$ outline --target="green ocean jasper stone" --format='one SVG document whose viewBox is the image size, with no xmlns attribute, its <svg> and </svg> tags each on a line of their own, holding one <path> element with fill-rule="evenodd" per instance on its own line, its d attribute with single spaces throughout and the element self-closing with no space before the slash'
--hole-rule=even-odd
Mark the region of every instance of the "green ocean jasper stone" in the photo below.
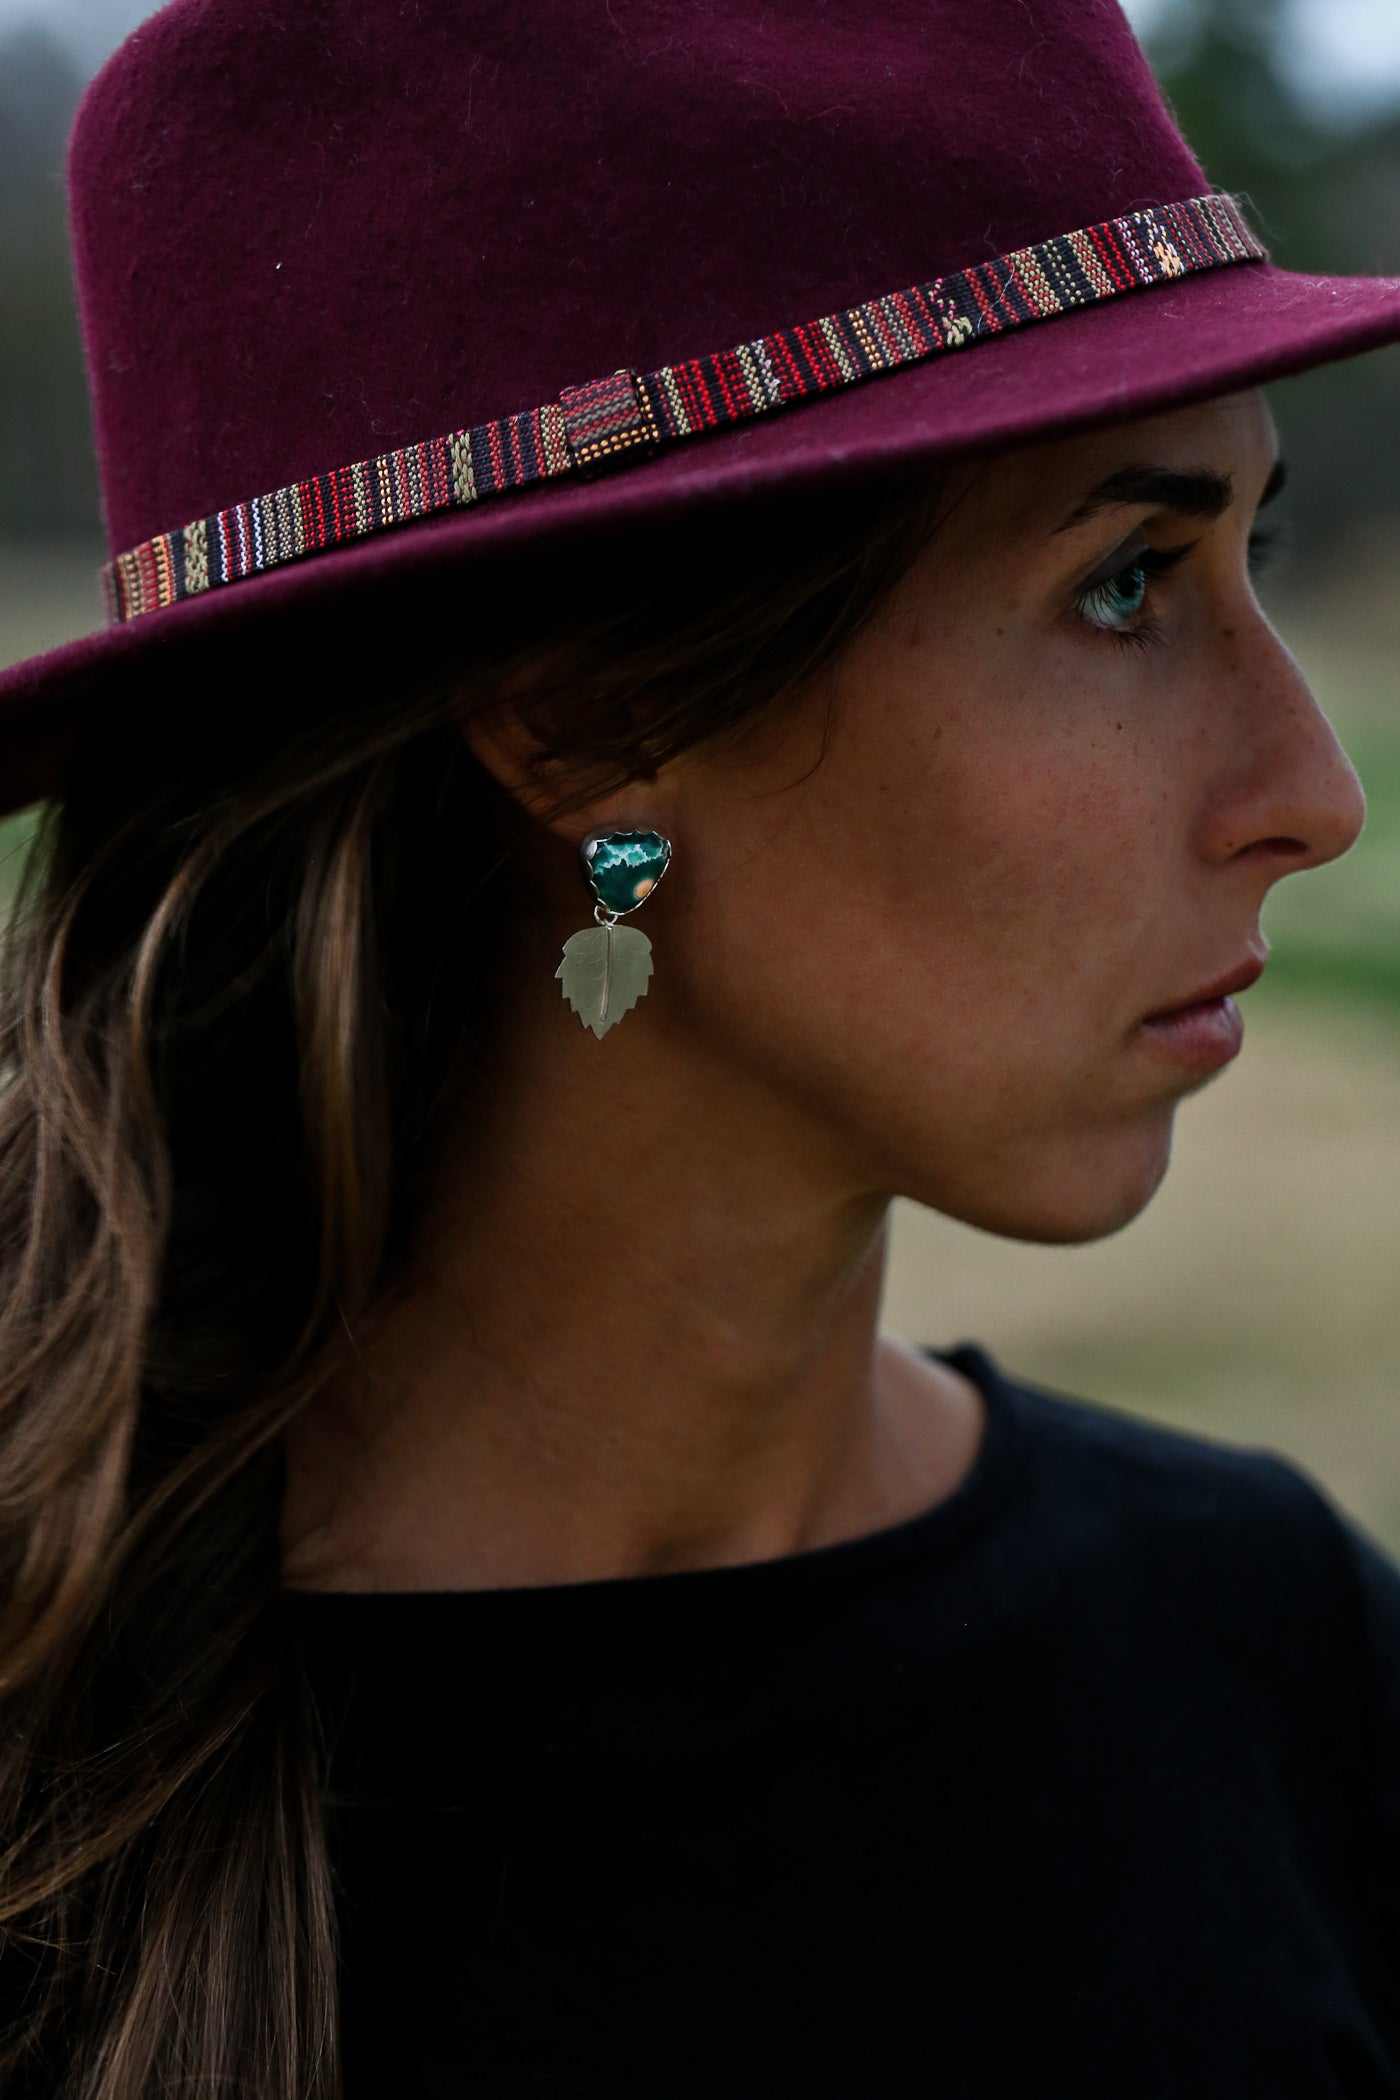
<svg viewBox="0 0 1400 2100">
<path fill-rule="evenodd" d="M 644 902 L 664 874 L 671 858 L 671 842 L 655 832 L 614 832 L 584 843 L 583 866 L 592 892 L 607 911 L 620 915 L 633 911 Z"/>
</svg>

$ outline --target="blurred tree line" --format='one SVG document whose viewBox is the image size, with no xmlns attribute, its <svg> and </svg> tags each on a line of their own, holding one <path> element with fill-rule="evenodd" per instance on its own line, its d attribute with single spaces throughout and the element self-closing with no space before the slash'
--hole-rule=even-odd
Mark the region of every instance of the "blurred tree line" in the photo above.
<svg viewBox="0 0 1400 2100">
<path fill-rule="evenodd" d="M 0 40 L 0 537 L 96 538 L 100 528 L 97 483 L 67 241 L 63 162 L 67 136 L 84 83 L 79 63 L 56 38 L 39 26 L 19 28 Z"/>
<path fill-rule="evenodd" d="M 1149 54 L 1185 133 L 1216 187 L 1246 195 L 1254 222 L 1279 265 L 1309 273 L 1400 275 L 1400 101 L 1367 117 L 1300 91 L 1288 48 L 1289 16 L 1280 0 L 1174 0 L 1148 44 Z M 1311 559 L 1340 563 L 1383 523 L 1400 533 L 1400 498 L 1394 475 L 1400 452 L 1400 353 L 1393 349 L 1291 380 L 1279 405 L 1285 446 L 1303 501 L 1291 515 L 1292 537 Z"/>
<path fill-rule="evenodd" d="M 1247 193 L 1256 221 L 1279 263 L 1303 270 L 1400 274 L 1400 107 L 1363 119 L 1325 113 L 1290 84 L 1283 0 L 1174 0 L 1163 13 L 1149 50 L 1182 124 L 1217 187 Z M 0 537 L 94 538 L 99 529 L 98 496 L 67 246 L 63 176 L 64 145 L 83 85 L 83 68 L 62 42 L 38 23 L 0 38 Z M 1348 537 L 1400 514 L 1392 467 L 1400 454 L 1400 356 L 1393 352 L 1355 364 L 1292 382 L 1286 407 L 1288 449 L 1305 495 L 1294 530 L 1311 555 L 1336 551 L 1344 520 Z"/>
</svg>

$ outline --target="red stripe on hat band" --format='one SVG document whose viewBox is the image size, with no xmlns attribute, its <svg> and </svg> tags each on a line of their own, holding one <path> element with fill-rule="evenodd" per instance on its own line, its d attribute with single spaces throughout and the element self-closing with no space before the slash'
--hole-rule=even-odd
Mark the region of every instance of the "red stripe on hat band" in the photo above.
<svg viewBox="0 0 1400 2100">
<path fill-rule="evenodd" d="M 239 580 L 499 492 L 568 475 L 609 471 L 694 436 L 1069 312 L 1201 271 L 1269 259 L 1233 196 L 1214 193 L 1111 220 L 720 352 L 640 376 L 627 369 L 574 388 L 545 406 L 320 475 L 160 536 L 110 563 L 103 573 L 110 619 L 116 625 Z"/>
</svg>

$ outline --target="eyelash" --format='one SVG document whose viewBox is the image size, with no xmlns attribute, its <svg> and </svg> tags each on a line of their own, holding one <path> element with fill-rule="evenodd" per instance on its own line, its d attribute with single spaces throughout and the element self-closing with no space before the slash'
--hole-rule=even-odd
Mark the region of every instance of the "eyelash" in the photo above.
<svg viewBox="0 0 1400 2100">
<path fill-rule="evenodd" d="M 1193 553 L 1196 541 L 1174 549 L 1144 548 L 1120 568 L 1081 592 L 1075 602 L 1082 622 L 1094 635 L 1123 647 L 1141 649 L 1158 644 L 1165 638 L 1159 625 L 1149 617 L 1132 627 L 1113 627 L 1091 619 L 1085 610 L 1088 601 L 1134 573 L 1142 573 L 1150 595 L 1151 587 L 1181 565 Z M 1281 527 L 1256 528 L 1249 540 L 1249 565 L 1251 577 L 1257 581 L 1275 556 L 1282 537 Z"/>
</svg>

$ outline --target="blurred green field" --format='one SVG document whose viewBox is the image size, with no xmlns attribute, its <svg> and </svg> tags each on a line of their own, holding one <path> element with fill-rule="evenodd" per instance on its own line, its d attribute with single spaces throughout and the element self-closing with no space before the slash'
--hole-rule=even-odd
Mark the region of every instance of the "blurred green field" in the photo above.
<svg viewBox="0 0 1400 2100">
<path fill-rule="evenodd" d="M 1361 842 L 1342 862 L 1281 885 L 1266 908 L 1265 925 L 1275 950 L 1269 967 L 1272 984 L 1320 996 L 1338 993 L 1393 1013 L 1400 1009 L 1400 636 L 1392 649 L 1379 637 L 1348 633 L 1339 620 L 1333 628 L 1303 626 L 1289 641 L 1356 766 L 1366 792 L 1369 813 Z"/>
<path fill-rule="evenodd" d="M 1274 953 L 1266 980 L 1244 1000 L 1249 1036 L 1240 1063 L 1180 1112 L 1172 1173 L 1148 1212 L 1123 1233 L 1087 1249 L 1040 1249 L 992 1239 L 910 1206 L 898 1207 L 885 1312 L 892 1329 L 929 1343 L 978 1338 L 1017 1373 L 1193 1430 L 1278 1451 L 1295 1460 L 1393 1551 L 1400 1555 L 1400 691 L 1400 611 L 1377 580 L 1294 616 L 1274 615 L 1357 764 L 1369 798 L 1368 824 L 1356 850 L 1336 866 L 1281 885 L 1265 914 Z M 94 554 L 69 550 L 9 554 L 0 546 L 0 665 L 98 625 Z M 0 900 L 11 887 L 33 824 L 30 817 L 0 829 Z"/>
</svg>

